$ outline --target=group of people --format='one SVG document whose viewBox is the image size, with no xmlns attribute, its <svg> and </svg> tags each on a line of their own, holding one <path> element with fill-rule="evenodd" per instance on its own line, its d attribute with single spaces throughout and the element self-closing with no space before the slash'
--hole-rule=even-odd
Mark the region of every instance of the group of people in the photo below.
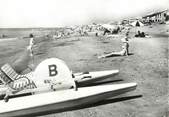
<svg viewBox="0 0 169 117">
<path fill-rule="evenodd" d="M 143 32 L 138 31 L 138 33 L 134 36 L 137 37 L 146 37 L 145 33 Z"/>
</svg>

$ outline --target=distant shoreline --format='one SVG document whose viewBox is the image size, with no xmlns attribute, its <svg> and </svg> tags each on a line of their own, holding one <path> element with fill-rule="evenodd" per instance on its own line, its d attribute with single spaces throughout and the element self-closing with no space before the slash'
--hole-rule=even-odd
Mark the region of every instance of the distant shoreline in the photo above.
<svg viewBox="0 0 169 117">
<path fill-rule="evenodd" d="M 19 38 L 16 37 L 14 38 L 0 38 L 0 42 L 4 41 L 15 40 Z"/>
<path fill-rule="evenodd" d="M 35 29 L 56 29 L 65 28 L 63 27 L 37 27 L 31 28 L 27 27 L 29 28 L 0 28 L 0 30 L 19 30 L 28 29 L 26 30 Z"/>
</svg>

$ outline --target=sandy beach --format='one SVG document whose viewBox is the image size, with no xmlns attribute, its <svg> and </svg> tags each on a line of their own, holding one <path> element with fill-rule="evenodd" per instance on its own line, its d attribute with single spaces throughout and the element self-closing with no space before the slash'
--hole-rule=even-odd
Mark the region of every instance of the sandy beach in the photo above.
<svg viewBox="0 0 169 117">
<path fill-rule="evenodd" d="M 153 28 L 145 27 L 140 29 L 152 36 L 151 38 L 136 38 L 132 37 L 129 42 L 130 46 L 129 48 L 130 54 L 129 56 L 110 57 L 108 58 L 98 59 L 97 57 L 105 52 L 117 51 L 121 51 L 121 44 L 120 39 L 116 38 L 110 38 L 106 39 L 104 36 L 99 37 L 91 36 L 76 37 L 72 37 L 64 39 L 50 40 L 40 42 L 35 49 L 35 54 L 33 62 L 36 66 L 43 60 L 50 57 L 56 57 L 61 59 L 65 61 L 69 67 L 73 72 L 88 71 L 106 70 L 113 69 L 119 69 L 120 71 L 119 75 L 116 76 L 103 81 L 102 82 L 112 83 L 135 82 L 139 84 L 136 90 L 111 99 L 104 100 L 95 104 L 91 104 L 83 108 L 73 110 L 60 113 L 55 113 L 48 115 L 44 115 L 40 117 L 167 117 L 167 112 L 168 104 L 167 106 L 168 86 L 167 87 L 168 79 L 168 35 L 169 34 L 165 33 L 167 27 L 161 26 L 154 26 Z M 28 39 L 20 39 L 16 40 L 0 41 L 0 65 L 17 58 L 18 56 L 22 54 L 23 49 L 28 45 L 29 41 Z M 135 34 L 135 29 L 132 29 L 131 35 Z"/>
</svg>

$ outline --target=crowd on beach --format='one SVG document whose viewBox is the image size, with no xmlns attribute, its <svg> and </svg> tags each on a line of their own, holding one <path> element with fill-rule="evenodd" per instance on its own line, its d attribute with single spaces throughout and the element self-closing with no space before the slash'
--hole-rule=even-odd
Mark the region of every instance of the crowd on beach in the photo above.
<svg viewBox="0 0 169 117">
<path fill-rule="evenodd" d="M 108 35 L 112 35 L 116 34 L 117 35 L 121 35 L 120 40 L 119 47 L 121 44 L 121 51 L 112 50 L 112 52 L 98 56 L 99 59 L 104 58 L 116 56 L 129 56 L 130 54 L 130 48 L 129 42 L 130 38 L 132 38 L 130 34 L 131 32 L 132 27 L 120 25 L 115 25 L 114 27 L 110 25 L 105 26 L 105 27 L 102 25 L 85 25 L 83 26 L 71 27 L 60 29 L 62 30 L 57 30 L 44 35 L 43 34 L 44 39 L 51 39 L 53 40 L 65 38 L 71 36 L 76 36 L 74 35 L 83 36 L 89 36 L 90 32 L 94 32 L 94 34 L 93 36 L 99 37 L 104 37 L 105 40 L 107 34 Z M 34 47 L 36 44 L 37 38 L 40 38 L 32 33 L 30 33 L 28 37 L 30 40 L 30 42 L 28 46 L 23 50 L 23 54 L 13 61 L 3 65 L 0 69 L 0 78 L 5 76 L 3 71 L 1 69 L 2 68 L 7 65 L 8 68 L 14 71 L 18 74 L 22 74 L 23 71 L 29 68 L 31 70 L 32 70 L 33 64 L 30 65 L 30 61 L 31 61 L 34 55 Z M 132 37 L 142 37 L 140 38 L 150 37 L 146 32 L 138 30 L 136 34 Z M 8 98 L 8 94 L 7 93 L 6 98 Z M 108 27 L 110 26 L 110 28 Z"/>
<path fill-rule="evenodd" d="M 76 26 L 66 27 L 55 30 L 56 29 L 52 29 L 52 31 L 47 34 L 44 35 L 45 39 L 54 39 L 52 40 L 63 38 L 63 39 L 67 37 L 79 35 L 77 36 L 90 36 L 88 35 L 92 32 L 94 32 L 94 35 L 92 36 L 101 36 L 103 37 L 107 35 L 112 35 L 116 34 L 117 35 L 121 35 L 121 45 L 119 42 L 119 46 L 122 45 L 121 47 L 121 51 L 116 51 L 112 50 L 112 52 L 98 56 L 98 58 L 104 58 L 114 56 L 126 56 L 130 55 L 129 50 L 129 41 L 131 37 L 129 36 L 132 28 L 133 28 L 133 26 L 118 24 L 110 25 L 112 24 L 102 24 L 104 25 L 98 24 L 91 24 L 93 25 L 88 25 Z M 12 63 L 13 68 L 20 73 L 24 69 L 29 66 L 27 65 L 29 60 L 33 55 L 33 47 L 35 44 L 35 42 L 39 37 L 32 33 L 30 34 L 29 34 L 28 38 L 30 38 L 30 43 L 29 45 L 24 52 L 25 54 L 16 61 Z M 144 38 L 146 37 L 150 37 L 149 35 L 142 31 L 138 30 L 134 37 L 140 37 Z M 27 66 L 25 67 L 19 67 L 21 66 Z M 19 69 L 21 70 L 18 70 Z"/>
</svg>

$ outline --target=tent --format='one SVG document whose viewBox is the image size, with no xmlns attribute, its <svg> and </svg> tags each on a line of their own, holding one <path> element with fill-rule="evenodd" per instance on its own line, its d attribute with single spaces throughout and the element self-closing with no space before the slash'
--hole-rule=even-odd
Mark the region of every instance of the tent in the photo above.
<svg viewBox="0 0 169 117">
<path fill-rule="evenodd" d="M 137 20 L 133 22 L 132 21 L 131 25 L 137 27 L 144 26 L 144 24 L 138 20 Z"/>
<path fill-rule="evenodd" d="M 134 21 L 130 24 L 134 27 L 136 27 L 135 30 L 135 34 L 137 34 L 138 28 L 139 27 L 144 26 L 144 24 L 138 20 Z"/>
</svg>

